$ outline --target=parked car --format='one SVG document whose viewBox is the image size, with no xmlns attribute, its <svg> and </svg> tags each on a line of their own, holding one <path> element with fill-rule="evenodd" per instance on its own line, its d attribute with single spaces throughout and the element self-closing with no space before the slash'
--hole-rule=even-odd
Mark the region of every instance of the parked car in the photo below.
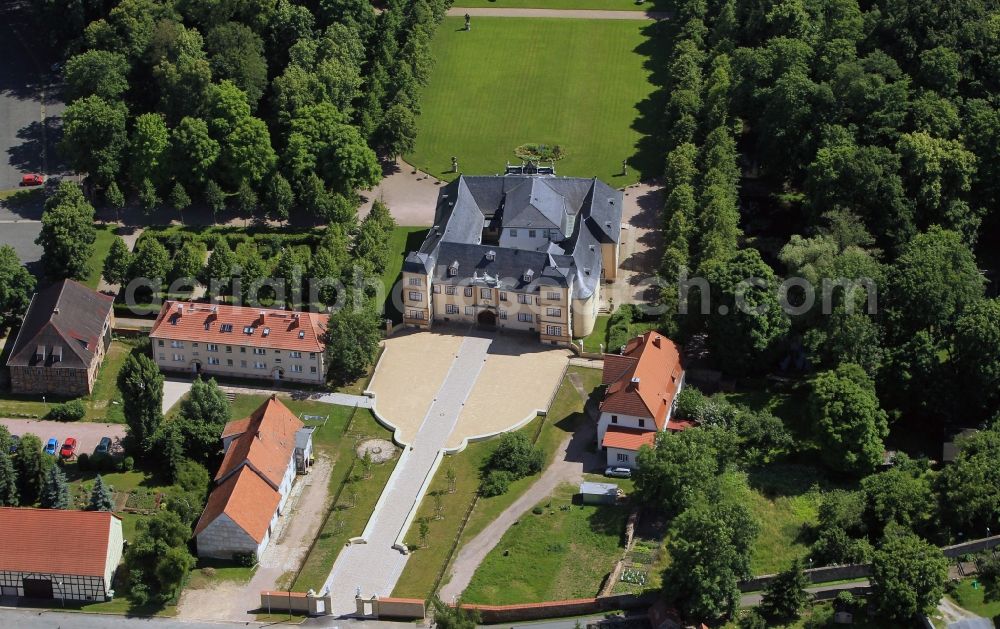
<svg viewBox="0 0 1000 629">
<path fill-rule="evenodd" d="M 605 471 L 605 476 L 619 478 L 631 478 L 632 472 L 631 468 L 619 467 L 608 467 Z"/>
<path fill-rule="evenodd" d="M 60 451 L 60 455 L 63 459 L 67 459 L 71 458 L 74 454 L 77 446 L 77 441 L 74 437 L 69 437 L 64 442 Z"/>
<path fill-rule="evenodd" d="M 50 455 L 55 456 L 57 452 L 59 444 L 58 440 L 55 438 L 50 438 L 47 442 L 44 448 L 45 453 Z"/>
<path fill-rule="evenodd" d="M 20 440 L 19 435 L 11 435 L 11 444 L 9 449 L 9 453 L 12 454 L 16 453 Z"/>
<path fill-rule="evenodd" d="M 35 186 L 44 184 L 45 180 L 44 176 L 40 174 L 34 173 L 30 173 L 22 176 L 21 181 L 21 186 Z"/>
<path fill-rule="evenodd" d="M 103 437 L 94 451 L 95 455 L 109 454 L 112 441 L 109 437 Z"/>
</svg>

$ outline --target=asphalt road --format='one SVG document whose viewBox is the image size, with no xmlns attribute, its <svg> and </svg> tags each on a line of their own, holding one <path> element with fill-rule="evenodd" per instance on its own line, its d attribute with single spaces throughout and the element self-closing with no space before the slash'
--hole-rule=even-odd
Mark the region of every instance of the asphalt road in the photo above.
<svg viewBox="0 0 1000 629">
<path fill-rule="evenodd" d="M 0 6 L 0 191 L 18 189 L 22 174 L 35 172 L 50 175 L 66 174 L 66 169 L 55 148 L 60 138 L 61 120 L 64 104 L 59 101 L 58 88 L 51 83 L 58 77 L 50 70 L 52 50 L 38 43 L 41 39 L 32 33 L 18 2 L 3 2 Z M 0 202 L 0 243 L 13 246 L 24 263 L 34 270 L 42 252 L 34 242 L 40 229 L 41 198 L 37 195 L 33 202 L 14 205 L 8 202 Z"/>
<path fill-rule="evenodd" d="M 237 623 L 217 622 L 184 621 L 166 618 L 149 618 L 83 613 L 77 613 L 0 607 L 0 627 L 23 629 L 130 629 L 138 627 L 153 629 L 215 629 L 255 627 L 268 627 L 272 628 L 300 626 L 339 629 L 412 629 L 415 624 L 408 622 L 367 621 L 340 620 L 329 617 L 308 619 L 300 625 L 282 623 L 279 619 L 269 623 L 251 622 L 241 622 Z M 298 623 L 300 619 L 295 619 L 292 623 Z"/>
</svg>

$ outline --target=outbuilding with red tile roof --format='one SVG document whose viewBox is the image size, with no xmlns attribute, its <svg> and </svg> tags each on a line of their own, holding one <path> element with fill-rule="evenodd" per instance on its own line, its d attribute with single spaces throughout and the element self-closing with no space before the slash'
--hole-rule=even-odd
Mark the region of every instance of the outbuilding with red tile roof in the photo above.
<svg viewBox="0 0 1000 629">
<path fill-rule="evenodd" d="M 124 542 L 121 520 L 111 512 L 2 507 L 0 513 L 0 595 L 32 599 L 54 599 L 101 602 L 113 598 L 112 581 L 122 556 Z"/>
<path fill-rule="evenodd" d="M 267 401 L 246 418 L 235 420 L 226 425 L 222 435 L 224 457 L 205 508 L 194 530 L 199 556 L 228 559 L 240 554 L 254 554 L 259 557 L 267 546 L 273 528 L 285 505 L 298 470 L 306 468 L 300 464 L 302 459 L 308 460 L 311 449 L 311 431 L 273 394 Z"/>
<path fill-rule="evenodd" d="M 606 387 L 605 397 L 600 406 L 601 414 L 598 421 L 598 444 L 607 452 L 607 465 L 617 467 L 636 468 L 636 455 L 642 446 L 654 446 L 657 432 L 676 429 L 677 423 L 671 421 L 677 395 L 684 385 L 684 373 L 680 351 L 674 342 L 654 330 L 629 340 L 621 355 L 606 354 L 604 358 L 602 382 Z"/>
</svg>

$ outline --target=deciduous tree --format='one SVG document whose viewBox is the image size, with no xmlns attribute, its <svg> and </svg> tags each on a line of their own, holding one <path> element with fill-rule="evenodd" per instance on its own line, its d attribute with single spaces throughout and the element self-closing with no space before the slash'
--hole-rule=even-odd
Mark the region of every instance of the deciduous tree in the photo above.
<svg viewBox="0 0 1000 629">
<path fill-rule="evenodd" d="M 63 279 L 85 279 L 89 273 L 89 261 L 96 238 L 96 230 L 94 226 L 94 209 L 85 199 L 79 185 L 65 181 L 60 183 L 55 193 L 46 201 L 41 230 L 35 242 L 42 248 L 42 264 L 46 275 L 50 280 L 57 281 Z"/>
</svg>

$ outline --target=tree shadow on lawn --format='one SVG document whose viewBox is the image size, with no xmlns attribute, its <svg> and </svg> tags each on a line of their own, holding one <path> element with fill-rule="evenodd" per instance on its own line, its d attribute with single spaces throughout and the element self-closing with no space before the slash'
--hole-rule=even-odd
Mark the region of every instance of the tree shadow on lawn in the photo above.
<svg viewBox="0 0 1000 629">
<path fill-rule="evenodd" d="M 658 179 L 662 172 L 665 156 L 664 119 L 665 109 L 669 94 L 667 88 L 669 81 L 669 57 L 677 27 L 667 19 L 651 23 L 643 29 L 643 35 L 647 38 L 633 51 L 647 58 L 643 65 L 650 73 L 650 81 L 655 88 L 647 98 L 637 104 L 638 115 L 631 127 L 641 134 L 635 153 L 628 159 L 629 165 L 641 172 L 643 180 Z"/>
</svg>

